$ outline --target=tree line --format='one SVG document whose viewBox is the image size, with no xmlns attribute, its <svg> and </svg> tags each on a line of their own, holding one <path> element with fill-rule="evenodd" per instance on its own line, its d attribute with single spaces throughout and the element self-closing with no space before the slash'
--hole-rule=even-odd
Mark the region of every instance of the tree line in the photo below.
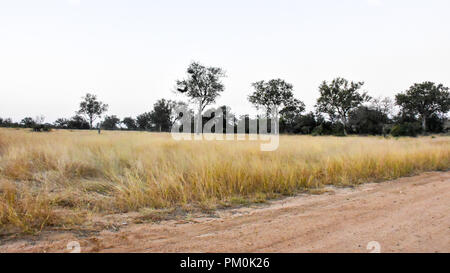
<svg viewBox="0 0 450 273">
<path fill-rule="evenodd" d="M 319 97 L 315 105 L 315 111 L 305 113 L 305 105 L 299 98 L 295 98 L 293 85 L 282 79 L 275 79 L 252 83 L 253 92 L 248 96 L 248 100 L 265 118 L 279 120 L 279 125 L 270 129 L 277 133 L 292 134 L 335 135 L 344 136 L 348 134 L 374 135 L 415 136 L 422 133 L 441 133 L 448 130 L 447 114 L 450 109 L 450 97 L 449 88 L 432 82 L 416 83 L 408 89 L 397 94 L 394 99 L 388 98 L 374 98 L 361 90 L 365 82 L 353 82 L 339 77 L 329 82 L 325 81 L 318 87 Z M 126 117 L 121 119 L 115 115 L 104 115 L 108 110 L 108 105 L 99 100 L 95 94 L 86 94 L 79 105 L 79 110 L 69 119 L 59 118 L 53 124 L 43 123 L 43 117 L 32 118 L 28 116 L 16 124 L 9 119 L 0 119 L 0 127 L 21 127 L 32 128 L 36 131 L 47 131 L 53 128 L 66 129 L 92 129 L 96 128 L 108 130 L 137 130 L 159 132 L 168 132 L 181 116 L 174 109 L 181 109 L 192 114 L 192 129 L 198 133 L 202 131 L 201 125 L 212 119 L 219 120 L 224 124 L 224 132 L 231 127 L 235 132 L 238 122 L 247 122 L 246 132 L 248 133 L 248 123 L 253 118 L 248 115 L 235 116 L 229 106 L 223 105 L 216 108 L 212 107 L 218 97 L 226 91 L 221 79 L 226 76 L 224 70 L 217 67 L 208 67 L 194 61 L 187 69 L 185 79 L 176 81 L 176 92 L 184 94 L 195 107 L 191 109 L 190 104 L 186 102 L 163 99 L 156 101 L 151 110 L 134 117 Z"/>
</svg>

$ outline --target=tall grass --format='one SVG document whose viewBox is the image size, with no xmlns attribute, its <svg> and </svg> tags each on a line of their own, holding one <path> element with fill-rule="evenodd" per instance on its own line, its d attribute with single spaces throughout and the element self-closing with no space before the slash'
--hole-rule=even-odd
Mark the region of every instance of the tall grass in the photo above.
<svg viewBox="0 0 450 273">
<path fill-rule="evenodd" d="M 450 137 L 386 139 L 379 137 L 348 137 L 344 138 L 299 136 L 281 136 L 279 149 L 274 152 L 261 152 L 259 143 L 246 141 L 176 142 L 167 134 L 153 134 L 141 132 L 104 132 L 100 135 L 89 131 L 57 131 L 50 133 L 34 133 L 23 130 L 1 129 L 0 134 L 0 228 L 12 226 L 27 230 L 58 223 L 57 211 L 61 209 L 76 211 L 87 210 L 100 213 L 110 213 L 136 211 L 145 208 L 172 208 L 176 206 L 195 206 L 204 207 L 228 204 L 234 200 L 261 200 L 281 195 L 289 195 L 304 190 L 329 185 L 351 185 L 372 181 L 381 181 L 426 171 L 450 169 Z"/>
</svg>

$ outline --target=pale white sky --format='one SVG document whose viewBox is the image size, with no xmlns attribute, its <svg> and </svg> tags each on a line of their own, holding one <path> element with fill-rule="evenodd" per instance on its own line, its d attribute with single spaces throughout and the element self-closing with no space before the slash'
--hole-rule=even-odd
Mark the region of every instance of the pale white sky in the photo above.
<svg viewBox="0 0 450 273">
<path fill-rule="evenodd" d="M 217 103 L 230 105 L 235 113 L 242 114 L 254 111 L 246 98 L 251 91 L 250 83 L 280 77 L 294 84 L 296 96 L 312 108 L 318 96 L 317 88 L 321 82 L 339 76 L 353 80 L 366 82 L 365 89 L 373 96 L 391 96 L 406 89 L 415 82 L 430 80 L 450 86 L 450 0 L 318 0 L 314 1 L 288 0 L 229 0 L 225 1 L 199 0 L 167 0 L 161 1 L 125 0 L 0 0 L 0 117 L 10 117 L 17 121 L 26 116 L 44 115 L 49 123 L 60 117 L 71 117 L 77 109 L 80 99 L 86 92 L 91 92 L 110 105 L 110 113 L 120 117 L 136 115 L 149 110 L 158 98 L 184 99 L 173 94 L 175 80 L 184 77 L 186 68 L 191 61 L 197 60 L 206 65 L 220 66 L 227 71 L 226 90 Z"/>
</svg>

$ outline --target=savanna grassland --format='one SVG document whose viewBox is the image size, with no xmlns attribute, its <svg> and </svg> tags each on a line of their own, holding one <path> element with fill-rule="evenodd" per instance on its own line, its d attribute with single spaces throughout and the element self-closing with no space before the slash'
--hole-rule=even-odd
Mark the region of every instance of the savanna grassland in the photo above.
<svg viewBox="0 0 450 273">
<path fill-rule="evenodd" d="M 262 202 L 268 199 L 308 191 L 319 191 L 325 185 L 349 186 L 371 181 L 383 181 L 427 171 L 442 171 L 450 169 L 450 137 L 445 136 L 412 138 L 346 137 L 281 136 L 279 149 L 274 152 L 260 152 L 260 143 L 248 141 L 174 141 L 169 134 L 156 134 L 144 132 L 103 132 L 99 136 L 96 131 L 80 131 L 58 130 L 48 133 L 37 133 L 22 129 L 0 129 L 0 232 L 37 232 L 47 227 L 70 228 L 87 222 L 95 215 L 101 215 L 154 210 L 193 209 L 208 210 L 235 205 Z"/>
</svg>

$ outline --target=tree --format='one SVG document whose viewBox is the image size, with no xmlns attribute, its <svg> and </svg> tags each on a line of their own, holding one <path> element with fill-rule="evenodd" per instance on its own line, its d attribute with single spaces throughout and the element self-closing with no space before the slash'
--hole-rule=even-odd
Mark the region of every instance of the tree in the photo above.
<svg viewBox="0 0 450 273">
<path fill-rule="evenodd" d="M 310 112 L 304 115 L 300 115 L 296 117 L 292 124 L 293 130 L 292 128 L 292 133 L 295 133 L 308 134 L 312 133 L 312 130 L 319 125 L 313 112 Z"/>
<path fill-rule="evenodd" d="M 383 114 L 384 118 L 382 122 L 382 133 L 385 137 L 386 135 L 386 124 L 390 123 L 395 115 L 395 104 L 393 100 L 389 97 L 385 97 L 385 98 L 378 97 L 373 99 L 370 108 Z"/>
<path fill-rule="evenodd" d="M 403 93 L 401 93 L 396 95 L 396 103 L 401 107 L 404 112 L 408 112 L 414 115 L 419 115 L 422 123 L 422 128 L 423 132 L 427 132 L 427 120 L 434 114 L 441 114 L 445 115 L 450 109 L 450 97 L 449 88 L 445 87 L 441 84 L 436 84 L 432 82 L 425 82 L 421 83 L 416 83 Z"/>
<path fill-rule="evenodd" d="M 428 118 L 426 122 L 428 131 L 432 133 L 439 133 L 444 132 L 445 123 L 447 119 L 444 115 L 439 115 L 435 113 Z"/>
<path fill-rule="evenodd" d="M 392 118 L 394 115 L 395 107 L 395 103 L 390 97 L 386 97 L 382 98 L 378 97 L 371 100 L 371 108 L 375 110 L 379 111 L 385 115 L 389 118 Z"/>
<path fill-rule="evenodd" d="M 285 115 L 296 111 L 300 113 L 304 111 L 305 107 L 304 103 L 294 98 L 293 91 L 293 85 L 288 83 L 281 79 L 274 79 L 267 82 L 261 81 L 253 83 L 252 85 L 255 90 L 247 99 L 258 109 L 263 109 L 268 117 L 274 118 L 276 124 L 275 128 L 275 134 L 279 132 L 278 126 L 279 114 L 281 113 Z"/>
<path fill-rule="evenodd" d="M 97 95 L 87 93 L 85 97 L 81 98 L 84 100 L 80 103 L 80 108 L 78 112 L 76 113 L 81 114 L 82 114 L 88 119 L 90 128 L 92 129 L 93 127 L 93 123 L 96 119 L 101 117 L 102 114 L 108 110 L 108 105 L 103 103 L 103 102 L 97 100 Z"/>
<path fill-rule="evenodd" d="M 205 108 L 216 101 L 217 97 L 219 97 L 221 92 L 223 92 L 225 87 L 221 81 L 221 77 L 225 77 L 225 73 L 221 68 L 215 67 L 206 67 L 194 61 L 187 69 L 188 78 L 177 82 L 176 83 L 178 92 L 186 94 L 192 101 L 198 104 L 197 116 L 196 132 L 198 135 L 201 131 L 202 119 L 202 114 Z"/>
<path fill-rule="evenodd" d="M 0 127 L 17 127 L 18 125 L 17 123 L 13 123 L 12 119 L 10 118 L 5 118 L 7 119 L 0 118 Z"/>
<path fill-rule="evenodd" d="M 31 128 L 35 126 L 36 124 L 36 123 L 33 118 L 29 117 L 26 117 L 22 119 L 20 123 L 23 127 L 27 128 Z"/>
<path fill-rule="evenodd" d="M 289 133 L 294 133 L 296 124 L 298 122 L 301 117 L 301 113 L 305 110 L 305 105 L 297 100 L 295 100 L 289 107 L 285 107 L 284 109 L 280 111 L 280 126 L 282 130 L 283 131 Z"/>
<path fill-rule="evenodd" d="M 125 117 L 122 121 L 121 123 L 125 125 L 126 126 L 128 130 L 136 130 L 137 128 L 136 120 L 131 117 Z"/>
<path fill-rule="evenodd" d="M 149 130 L 151 127 L 151 113 L 149 112 L 147 112 L 142 114 L 138 116 L 137 115 L 136 121 L 138 129 L 143 130 Z"/>
<path fill-rule="evenodd" d="M 236 117 L 232 112 L 231 107 L 224 105 L 216 108 L 211 108 L 206 111 L 203 120 L 203 124 L 209 123 L 211 132 L 219 134 L 233 133 L 235 132 L 236 121 Z"/>
<path fill-rule="evenodd" d="M 192 113 L 192 111 L 189 107 L 187 103 L 180 101 L 168 101 L 170 102 L 169 105 L 171 111 L 170 116 L 170 123 L 172 127 L 182 116 L 182 113 Z"/>
<path fill-rule="evenodd" d="M 187 103 L 181 102 L 177 102 L 172 100 L 160 99 L 154 104 L 153 109 L 150 113 L 150 121 L 152 125 L 156 127 L 159 132 L 166 132 L 170 131 L 173 125 L 180 117 L 180 110 L 185 112 L 189 111 Z"/>
<path fill-rule="evenodd" d="M 77 115 L 73 117 L 68 121 L 68 128 L 73 129 L 89 129 L 90 127 L 89 123 L 81 116 L 79 115 Z"/>
<path fill-rule="evenodd" d="M 358 134 L 369 134 L 374 135 L 385 134 L 385 125 L 388 121 L 388 116 L 383 112 L 379 110 L 363 106 L 360 106 L 350 112 L 349 117 L 349 124 L 352 129 Z"/>
<path fill-rule="evenodd" d="M 150 114 L 150 119 L 151 123 L 155 126 L 159 132 L 165 131 L 165 132 L 169 131 L 172 125 L 172 119 L 171 121 L 173 108 L 174 108 L 176 103 L 170 100 L 160 99 L 154 105 L 153 109 Z"/>
<path fill-rule="evenodd" d="M 348 116 L 350 112 L 360 106 L 365 102 L 367 102 L 371 99 L 366 92 L 360 93 L 357 91 L 365 84 L 362 82 L 353 82 L 349 83 L 346 79 L 340 78 L 335 78 L 329 85 L 325 80 L 319 88 L 320 96 L 317 101 L 316 108 L 318 112 L 327 114 L 333 124 L 337 121 L 341 122 L 343 126 L 344 135 L 347 135 L 346 127 L 348 126 Z"/>
<path fill-rule="evenodd" d="M 68 128 L 69 120 L 68 120 L 64 118 L 60 118 L 58 119 L 54 122 L 54 126 L 57 128 L 63 129 Z"/>
<path fill-rule="evenodd" d="M 101 127 L 106 130 L 113 130 L 117 129 L 120 122 L 120 120 L 116 115 L 112 115 L 110 116 L 105 116 L 104 120 L 101 124 Z"/>
</svg>

